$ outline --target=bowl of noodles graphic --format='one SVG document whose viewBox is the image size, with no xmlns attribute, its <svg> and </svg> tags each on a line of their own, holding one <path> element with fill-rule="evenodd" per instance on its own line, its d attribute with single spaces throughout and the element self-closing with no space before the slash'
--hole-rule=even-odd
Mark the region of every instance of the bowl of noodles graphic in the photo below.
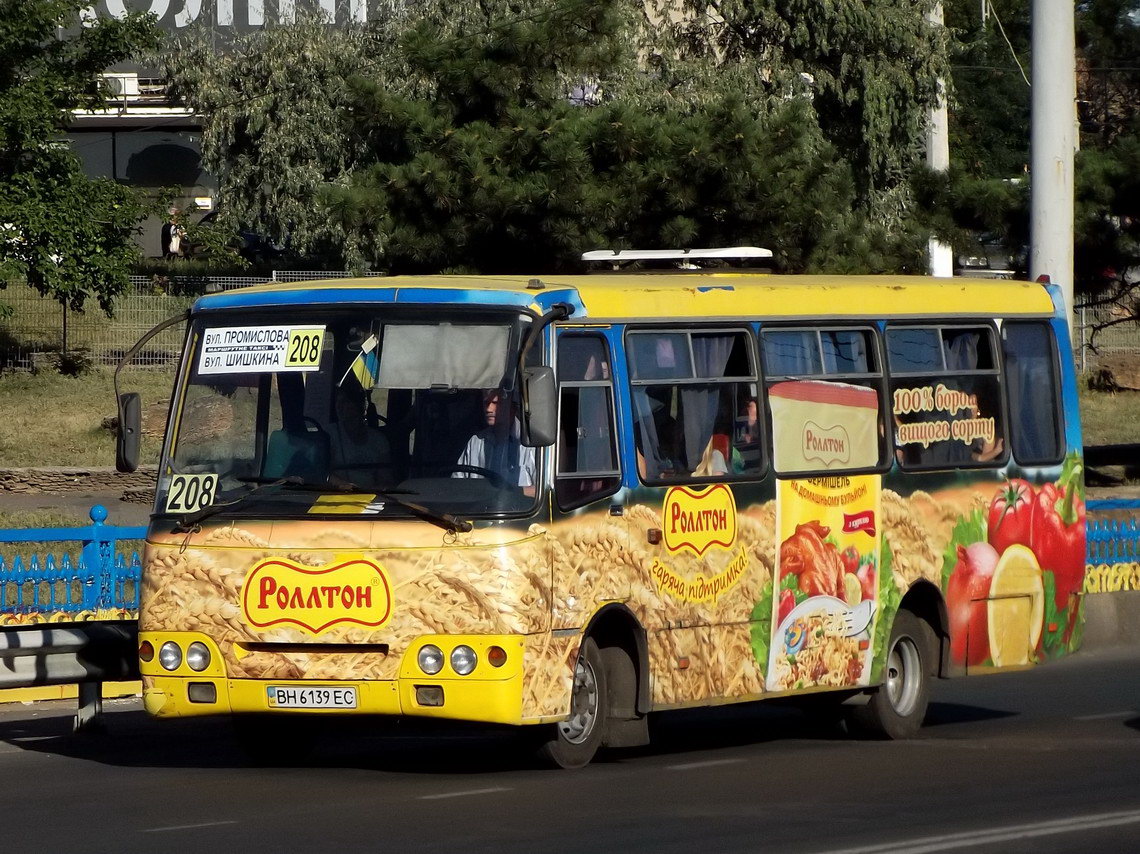
<svg viewBox="0 0 1140 854">
<path fill-rule="evenodd" d="M 799 603 L 779 625 L 775 633 L 774 660 L 770 690 L 788 690 L 821 685 L 836 687 L 855 684 L 862 675 L 864 655 L 858 638 L 849 635 L 851 609 L 846 602 L 831 596 L 816 596 Z"/>
</svg>

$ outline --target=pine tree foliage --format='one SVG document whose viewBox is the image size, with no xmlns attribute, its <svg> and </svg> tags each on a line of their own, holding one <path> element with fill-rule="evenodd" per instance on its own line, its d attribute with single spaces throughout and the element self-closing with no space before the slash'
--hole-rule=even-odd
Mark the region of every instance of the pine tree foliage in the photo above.
<svg viewBox="0 0 1140 854">
<path fill-rule="evenodd" d="M 989 14 L 984 22 L 974 0 L 957 0 L 947 6 L 946 19 L 956 35 L 951 107 L 951 171 L 937 176 L 919 168 L 913 181 L 917 221 L 963 252 L 976 251 L 979 236 L 998 237 L 1011 255 L 1024 257 L 1029 242 L 1030 158 L 1029 110 L 1030 90 L 1021 73 L 1031 71 L 1029 0 L 991 0 Z M 1080 146 L 1075 160 L 1075 290 L 1085 301 L 1093 295 L 1131 307 L 1137 302 L 1130 293 L 1140 276 L 1140 106 L 1140 4 L 1137 0 L 1090 0 L 1076 7 L 1078 104 L 1081 120 Z"/>
<path fill-rule="evenodd" d="M 673 36 L 682 53 L 723 69 L 739 65 L 759 71 L 765 89 L 776 95 L 808 88 L 823 135 L 852 162 L 862 202 L 873 206 L 882 192 L 903 183 L 921 151 L 928 110 L 939 99 L 938 79 L 947 75 L 946 39 L 943 31 L 925 20 L 933 0 L 865 0 L 861 2 L 824 2 L 813 0 L 660 0 L 658 15 L 663 20 L 674 20 Z"/>
<path fill-rule="evenodd" d="M 314 203 L 319 187 L 342 179 L 354 159 L 350 136 L 346 79 L 375 65 L 378 48 L 368 30 L 357 25 L 339 29 L 327 26 L 320 18 L 299 16 L 297 24 L 271 27 L 221 45 L 217 35 L 204 27 L 190 30 L 158 54 L 174 94 L 203 117 L 202 165 L 219 179 L 220 216 L 230 229 L 248 229 L 301 254 L 321 255 L 336 265 L 355 256 L 351 236 L 338 229 Z"/>
<path fill-rule="evenodd" d="M 85 178 L 79 160 L 61 139 L 76 108 L 104 108 L 108 94 L 96 84 L 98 73 L 156 43 L 157 37 L 152 18 L 136 15 L 120 20 L 101 20 L 83 28 L 74 26 L 85 3 L 74 0 L 0 0 L 0 185 L 0 287 L 24 279 L 42 293 L 80 310 L 89 295 L 97 298 L 103 310 L 111 312 L 114 297 L 126 287 L 128 271 L 138 255 L 133 238 L 145 206 L 132 191 L 109 180 Z"/>
<path fill-rule="evenodd" d="M 984 21 L 975 0 L 957 0 L 945 6 L 945 22 L 954 35 L 950 97 L 950 146 L 952 159 L 967 175 L 1000 179 L 1017 178 L 1027 172 L 1029 163 L 1030 87 L 1024 76 L 1030 73 L 1029 0 L 990 0 Z"/>
<path fill-rule="evenodd" d="M 201 35 L 169 53 L 168 69 L 186 100 L 204 117 L 203 162 L 221 178 L 220 205 L 232 222 L 338 263 L 396 271 L 546 271 L 575 265 L 582 250 L 604 247 L 757 244 L 772 248 L 785 269 L 916 270 L 924 241 L 907 219 L 907 187 L 900 182 L 921 138 L 924 68 L 936 68 L 938 41 L 902 1 L 875 0 L 872 17 L 835 11 L 807 16 L 828 26 L 809 35 L 796 29 L 800 52 L 727 53 L 711 39 L 704 54 L 687 41 L 692 30 L 671 26 L 642 0 L 423 0 L 392 9 L 390 17 L 365 29 L 336 31 L 309 24 L 266 29 L 218 55 Z M 778 7 L 789 17 L 799 6 Z M 887 21 L 897 11 L 905 23 Z"/>
<path fill-rule="evenodd" d="M 582 250 L 600 248 L 757 244 L 772 247 L 785 269 L 809 269 L 841 263 L 864 244 L 842 245 L 828 238 L 833 227 L 850 223 L 857 198 L 852 171 L 821 133 L 811 101 L 806 97 L 772 98 L 753 85 L 681 85 L 675 73 L 641 71 L 642 6 L 574 1 L 470 4 L 439 0 L 419 5 L 396 41 L 404 88 L 358 80 L 354 115 L 367 148 L 346 187 L 330 187 L 322 198 L 346 232 L 357 233 L 381 266 L 396 271 L 460 270 L 540 272 L 574 267 Z M 877 256 L 897 267 L 898 252 Z"/>
</svg>

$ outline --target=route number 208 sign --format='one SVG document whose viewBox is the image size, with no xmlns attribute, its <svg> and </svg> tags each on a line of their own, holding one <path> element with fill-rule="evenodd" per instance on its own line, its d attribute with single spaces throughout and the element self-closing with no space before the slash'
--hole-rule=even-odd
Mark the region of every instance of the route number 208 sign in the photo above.
<svg viewBox="0 0 1140 854">
<path fill-rule="evenodd" d="M 215 499 L 218 479 L 217 474 L 176 474 L 172 476 L 166 498 L 165 513 L 186 513 L 195 512 L 211 505 Z"/>
</svg>

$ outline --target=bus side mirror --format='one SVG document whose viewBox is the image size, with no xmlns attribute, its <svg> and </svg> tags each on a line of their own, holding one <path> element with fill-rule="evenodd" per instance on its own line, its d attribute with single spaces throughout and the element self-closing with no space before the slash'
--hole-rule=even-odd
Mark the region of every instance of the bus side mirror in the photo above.
<svg viewBox="0 0 1140 854">
<path fill-rule="evenodd" d="M 522 428 L 522 444 L 529 447 L 541 447 L 553 444 L 557 435 L 557 396 L 554 372 L 550 366 L 525 367 L 523 374 L 525 410 Z"/>
<path fill-rule="evenodd" d="M 120 394 L 118 401 L 118 423 L 117 434 L 116 467 L 119 472 L 129 473 L 137 470 L 140 455 L 141 419 L 141 402 L 139 393 L 132 392 Z"/>
</svg>

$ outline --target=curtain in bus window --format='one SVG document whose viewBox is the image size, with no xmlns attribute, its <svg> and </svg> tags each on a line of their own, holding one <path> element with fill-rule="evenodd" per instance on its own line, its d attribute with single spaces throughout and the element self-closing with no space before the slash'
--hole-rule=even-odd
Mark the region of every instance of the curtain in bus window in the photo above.
<svg viewBox="0 0 1140 854">
<path fill-rule="evenodd" d="M 666 406 L 663 402 L 650 396 L 649 387 L 641 386 L 632 388 L 632 399 L 637 432 L 637 448 L 644 462 L 644 476 L 648 479 L 658 479 L 667 466 L 660 453 L 660 443 L 654 414 Z"/>
<path fill-rule="evenodd" d="M 894 372 L 909 372 L 940 371 L 944 368 L 941 338 L 937 329 L 931 328 L 892 328 L 887 330 L 886 339 L 890 369 Z"/>
<path fill-rule="evenodd" d="M 1014 457 L 1022 464 L 1056 462 L 1062 455 L 1052 340 L 1047 326 L 1039 323 L 1006 323 L 1002 330 Z"/>
<path fill-rule="evenodd" d="M 763 331 L 762 338 L 763 357 L 767 376 L 777 376 L 819 375 L 822 371 L 816 334 L 808 331 L 777 331 Z"/>
<path fill-rule="evenodd" d="M 631 367 L 632 379 L 640 380 L 689 378 L 693 375 L 688 346 L 688 336 L 684 333 L 637 333 L 629 336 L 628 343 L 631 355 Z"/>
<path fill-rule="evenodd" d="M 952 335 L 947 332 L 945 344 L 945 366 L 949 371 L 968 370 L 974 370 L 980 367 L 978 353 L 979 334 L 975 332 L 962 332 Z"/>
<path fill-rule="evenodd" d="M 719 406 L 719 388 L 711 386 L 682 386 L 681 395 L 685 442 L 685 466 L 688 471 L 695 471 L 699 466 L 709 442 L 713 440 Z M 729 358 L 732 352 L 735 334 L 719 335 L 693 335 L 692 342 L 695 372 L 698 376 L 718 379 L 724 377 Z"/>
<path fill-rule="evenodd" d="M 825 372 L 831 374 L 847 374 L 870 373 L 872 369 L 866 344 L 867 334 L 866 330 L 823 330 L 821 336 Z"/>
</svg>

